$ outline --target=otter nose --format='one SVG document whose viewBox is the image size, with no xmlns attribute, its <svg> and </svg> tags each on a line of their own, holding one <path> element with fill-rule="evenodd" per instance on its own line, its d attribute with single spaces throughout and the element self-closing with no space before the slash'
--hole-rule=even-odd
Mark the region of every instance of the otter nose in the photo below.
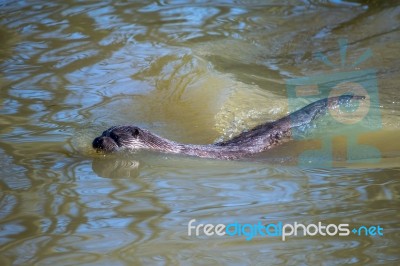
<svg viewBox="0 0 400 266">
<path fill-rule="evenodd" d="M 92 145 L 93 148 L 96 149 L 103 149 L 104 147 L 104 137 L 100 136 L 102 137 L 97 137 L 93 140 Z"/>
<path fill-rule="evenodd" d="M 92 147 L 97 150 L 101 150 L 105 152 L 111 152 L 115 151 L 118 147 L 118 146 L 112 138 L 105 136 L 101 136 L 96 138 L 95 138 L 92 143 Z"/>
</svg>

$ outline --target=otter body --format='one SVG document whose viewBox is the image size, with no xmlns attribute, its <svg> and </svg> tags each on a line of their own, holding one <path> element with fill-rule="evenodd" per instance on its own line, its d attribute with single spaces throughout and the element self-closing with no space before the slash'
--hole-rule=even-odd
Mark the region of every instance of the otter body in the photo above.
<svg viewBox="0 0 400 266">
<path fill-rule="evenodd" d="M 360 100 L 366 98 L 362 96 L 342 95 L 344 96 L 323 99 L 312 103 L 282 118 L 275 121 L 262 124 L 248 131 L 244 132 L 229 140 L 207 145 L 198 145 L 177 143 L 159 136 L 145 129 L 130 125 L 116 126 L 110 128 L 102 133 L 102 135 L 94 139 L 92 145 L 97 151 L 114 152 L 123 149 L 134 150 L 145 149 L 168 153 L 183 154 L 205 158 L 226 159 L 237 159 L 268 150 L 291 139 L 292 129 L 306 126 L 320 116 L 326 113 L 328 109 L 338 107 L 340 104 L 348 102 L 353 99 Z"/>
</svg>

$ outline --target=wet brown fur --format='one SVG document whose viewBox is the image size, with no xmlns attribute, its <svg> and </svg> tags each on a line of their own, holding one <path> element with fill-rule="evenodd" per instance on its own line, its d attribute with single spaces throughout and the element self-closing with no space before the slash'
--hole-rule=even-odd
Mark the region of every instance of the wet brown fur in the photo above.
<svg viewBox="0 0 400 266">
<path fill-rule="evenodd" d="M 363 96 L 344 95 L 339 97 L 333 97 L 320 100 L 312 103 L 282 118 L 275 121 L 262 124 L 248 131 L 243 132 L 229 140 L 207 145 L 202 145 L 184 144 L 169 140 L 159 136 L 145 129 L 130 125 L 116 126 L 110 128 L 102 133 L 102 135 L 94 139 L 92 145 L 95 150 L 106 152 L 114 152 L 123 149 L 128 149 L 132 150 L 145 149 L 167 153 L 184 154 L 199 157 L 221 159 L 236 159 L 265 151 L 290 140 L 293 128 L 303 127 L 308 125 L 320 116 L 326 113 L 328 109 L 336 107 L 353 99 L 362 100 Z"/>
</svg>

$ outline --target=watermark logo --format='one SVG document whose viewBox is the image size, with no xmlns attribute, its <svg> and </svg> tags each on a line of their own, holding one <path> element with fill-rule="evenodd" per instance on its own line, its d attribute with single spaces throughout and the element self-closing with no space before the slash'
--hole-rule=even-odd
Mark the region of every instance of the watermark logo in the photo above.
<svg viewBox="0 0 400 266">
<path fill-rule="evenodd" d="M 264 224 L 260 222 L 254 224 L 248 223 L 243 224 L 238 222 L 226 224 L 216 224 L 216 225 L 209 223 L 205 224 L 196 222 L 196 218 L 189 221 L 187 230 L 188 236 L 199 236 L 203 235 L 211 237 L 212 236 L 217 236 L 244 237 L 248 242 L 258 236 L 263 237 L 279 237 L 282 241 L 286 241 L 289 237 L 298 236 L 320 236 L 324 237 L 343 236 L 350 236 L 351 234 L 354 236 L 383 236 L 383 228 L 379 225 L 364 226 L 352 227 L 352 230 L 349 224 L 323 224 L 322 222 L 306 224 L 295 222 L 293 224 L 280 222 Z"/>
<path fill-rule="evenodd" d="M 291 130 L 294 139 L 301 140 L 313 140 L 318 139 L 321 143 L 320 149 L 316 150 L 307 150 L 301 153 L 299 157 L 299 165 L 311 165 L 328 167 L 332 166 L 333 158 L 333 149 L 332 144 L 334 136 L 341 135 L 346 137 L 347 145 L 346 157 L 348 163 L 377 163 L 381 157 L 380 151 L 375 147 L 368 145 L 363 145 L 358 143 L 358 138 L 360 134 L 371 131 L 377 130 L 381 128 L 381 121 L 376 73 L 375 69 L 354 70 L 357 66 L 372 56 L 372 51 L 369 49 L 362 54 L 355 62 L 346 63 L 347 47 L 347 40 L 339 40 L 340 54 L 340 64 L 336 65 L 331 62 L 328 57 L 321 53 L 317 53 L 316 58 L 332 68 L 340 68 L 341 72 L 332 72 L 314 76 L 302 77 L 286 80 L 287 93 L 289 104 L 289 112 L 291 113 L 299 109 L 304 106 L 304 99 L 309 103 L 326 98 L 344 95 L 352 95 L 363 96 L 366 98 L 361 101 L 354 101 L 350 104 L 345 104 L 337 108 L 331 108 L 326 116 L 323 119 L 329 127 L 316 127 L 312 129 L 313 134 L 309 134 L 301 128 Z"/>
</svg>

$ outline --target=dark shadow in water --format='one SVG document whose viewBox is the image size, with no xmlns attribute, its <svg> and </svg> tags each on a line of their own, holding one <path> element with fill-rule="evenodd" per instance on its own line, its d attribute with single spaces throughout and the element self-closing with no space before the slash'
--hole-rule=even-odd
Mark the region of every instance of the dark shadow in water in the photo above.
<svg viewBox="0 0 400 266">
<path fill-rule="evenodd" d="M 139 162 L 133 159 L 125 158 L 127 159 L 115 158 L 104 157 L 102 158 L 94 158 L 92 164 L 92 169 L 98 176 L 106 178 L 118 178 L 122 177 L 129 178 L 136 178 L 139 174 Z"/>
</svg>

